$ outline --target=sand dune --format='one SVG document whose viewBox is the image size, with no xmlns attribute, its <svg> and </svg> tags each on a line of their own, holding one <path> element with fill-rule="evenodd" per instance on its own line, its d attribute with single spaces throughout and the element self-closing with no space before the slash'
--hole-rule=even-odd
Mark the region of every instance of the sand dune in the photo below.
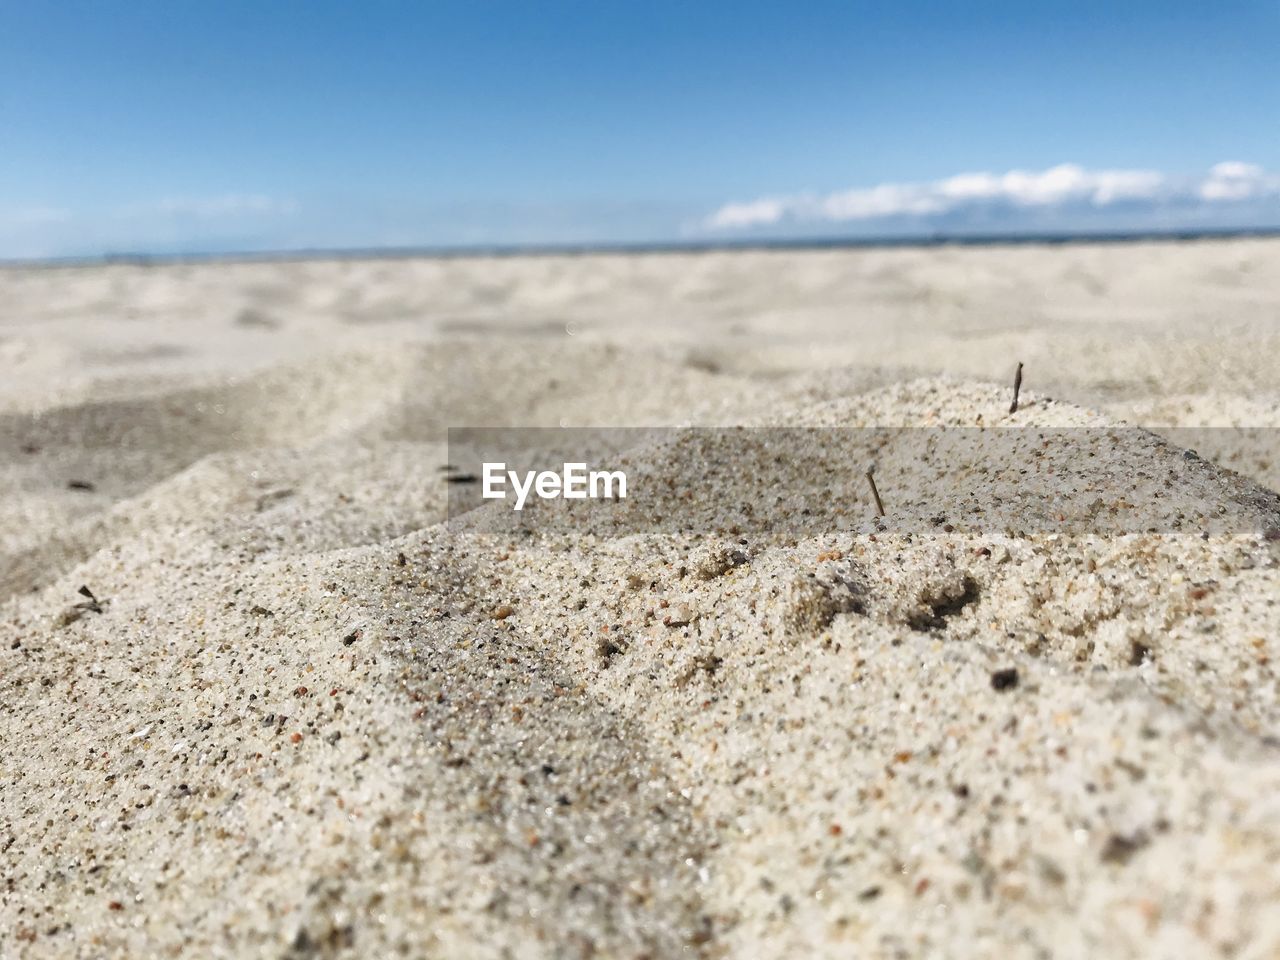
<svg viewBox="0 0 1280 960">
<path fill-rule="evenodd" d="M 1280 346 L 1280 244 L 1244 241 L 1177 245 L 157 266 L 5 271 L 0 350 L 14 373 L 0 390 L 0 866 L 0 954 L 7 956 L 707 956 L 1269 957 L 1280 950 L 1280 531 L 1275 347 Z M 1022 532 L 961 519 L 1000 479 L 921 455 L 917 433 L 872 450 L 859 433 L 824 453 L 850 468 L 823 480 L 808 523 L 714 533 L 736 495 L 732 479 L 697 488 L 691 476 L 714 462 L 705 432 L 669 433 L 627 452 L 635 475 L 671 497 L 645 502 L 661 516 L 706 514 L 696 534 L 643 525 L 513 524 L 500 503 L 448 517 L 449 426 L 697 426 L 775 430 L 781 461 L 812 463 L 801 429 L 1073 429 L 1098 446 L 1091 477 L 1151 509 L 1152 530 L 1051 532 L 1021 506 Z M 890 502 L 877 521 L 862 474 L 873 455 Z M 1028 365 L 1022 410 L 1010 419 L 1007 376 L 1016 358 Z M 1206 427 L 1192 457 L 1179 442 L 1184 427 Z"/>
</svg>

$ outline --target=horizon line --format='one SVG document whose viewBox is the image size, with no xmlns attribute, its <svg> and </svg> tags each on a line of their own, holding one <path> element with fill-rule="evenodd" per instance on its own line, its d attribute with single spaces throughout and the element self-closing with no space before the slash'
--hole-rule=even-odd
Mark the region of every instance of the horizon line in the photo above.
<svg viewBox="0 0 1280 960">
<path fill-rule="evenodd" d="M 658 241 L 551 243 L 466 244 L 354 247 L 314 247 L 214 252 L 197 250 L 174 253 L 126 251 L 52 257 L 0 258 L 0 269 L 23 268 L 69 268 L 122 265 L 142 266 L 209 263 L 295 262 L 321 260 L 433 259 L 512 257 L 666 254 L 760 251 L 901 248 L 925 248 L 947 246 L 1016 246 L 1164 242 L 1253 238 L 1280 238 L 1280 225 L 1267 227 L 1149 230 L 946 233 L 857 237 L 766 237 L 696 241 Z"/>
</svg>

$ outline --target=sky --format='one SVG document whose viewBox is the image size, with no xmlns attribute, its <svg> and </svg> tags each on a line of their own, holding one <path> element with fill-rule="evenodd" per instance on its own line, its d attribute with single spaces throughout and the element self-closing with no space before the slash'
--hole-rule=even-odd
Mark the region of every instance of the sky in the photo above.
<svg viewBox="0 0 1280 960">
<path fill-rule="evenodd" d="M 1280 2 L 883 2 L 611 2 L 232 0 L 61 0 L 57 3 L 0 0 L 0 258 L 387 247 L 736 241 L 752 239 L 1258 227 L 1280 227 Z"/>
</svg>

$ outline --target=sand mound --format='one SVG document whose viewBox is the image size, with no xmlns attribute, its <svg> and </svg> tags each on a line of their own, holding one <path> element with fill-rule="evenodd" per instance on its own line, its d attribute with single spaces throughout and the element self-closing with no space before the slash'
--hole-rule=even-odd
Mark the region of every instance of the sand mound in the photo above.
<svg viewBox="0 0 1280 960">
<path fill-rule="evenodd" d="M 1280 949 L 1280 688 L 1273 665 L 1280 654 L 1280 512 L 1262 471 L 1233 470 L 1126 422 L 1178 428 L 1239 398 L 1120 402 L 1129 386 L 1092 408 L 1029 391 L 1011 421 L 1007 388 L 959 376 L 914 378 L 886 369 L 765 370 L 721 342 L 698 354 L 683 346 L 462 330 L 263 364 L 231 382 L 209 362 L 202 378 L 147 377 L 15 405 L 0 420 L 5 505 L 0 513 L 0 865 L 0 954 L 20 956 L 1175 956 L 1267 956 Z M 731 496 L 715 485 L 700 494 L 709 522 L 682 536 L 654 526 L 510 525 L 499 503 L 447 519 L 447 426 L 460 425 L 742 425 L 771 438 L 780 461 L 811 463 L 813 431 L 849 430 L 848 475 L 818 485 L 849 523 L 715 532 Z M 1107 484 L 1125 476 L 1165 512 L 1154 532 L 1058 534 L 1034 525 L 1022 532 L 962 521 L 977 481 L 948 482 L 942 457 L 920 455 L 923 430 L 999 428 L 1114 437 L 1096 459 Z M 684 432 L 629 450 L 636 476 L 685 492 L 707 433 Z M 639 264 L 622 292 L 535 263 L 556 302 L 636 304 L 662 274 Z M 527 295 L 506 272 L 453 265 L 426 267 L 472 285 L 455 308 Z M 237 337 L 287 335 L 308 304 L 280 298 L 268 304 L 278 326 L 239 324 Z M 681 280 L 694 298 L 740 267 L 711 259 Z M 860 466 L 874 455 L 890 504 L 884 519 L 872 515 Z M 791 278 L 797 303 L 818 294 L 838 257 Z M 341 300 L 332 288 L 312 309 L 393 314 L 392 306 Z M 878 283 L 889 299 L 903 265 L 886 257 Z M 157 311 L 191 281 L 170 278 L 155 292 Z M 287 287 L 324 275 L 316 265 L 291 265 Z M 891 432 L 889 446 L 859 447 L 875 429 Z"/>
</svg>

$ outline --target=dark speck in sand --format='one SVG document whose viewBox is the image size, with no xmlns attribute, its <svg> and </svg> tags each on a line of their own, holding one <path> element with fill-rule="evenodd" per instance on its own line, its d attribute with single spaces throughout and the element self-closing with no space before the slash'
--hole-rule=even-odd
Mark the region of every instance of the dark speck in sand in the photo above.
<svg viewBox="0 0 1280 960">
<path fill-rule="evenodd" d="M 1119 834 L 1112 834 L 1108 839 L 1101 853 L 1102 862 L 1124 865 L 1140 850 L 1148 844 L 1148 839 L 1143 835 L 1124 836 Z"/>
<path fill-rule="evenodd" d="M 477 483 L 479 478 L 475 474 L 465 473 L 460 473 L 456 474 L 451 474 L 446 477 L 446 481 L 450 484 L 472 484 Z"/>
<path fill-rule="evenodd" d="M 363 634 L 362 629 L 356 629 L 343 637 L 342 642 L 344 646 L 350 646 L 362 638 Z"/>
<path fill-rule="evenodd" d="M 94 491 L 96 488 L 95 484 L 89 481 L 74 479 L 67 482 L 67 488 L 71 490 L 90 492 Z"/>
<path fill-rule="evenodd" d="M 1016 668 L 1007 668 L 995 671 L 991 675 L 991 684 L 993 688 L 998 691 L 1010 690 L 1016 688 L 1019 682 L 1019 676 Z"/>
</svg>

